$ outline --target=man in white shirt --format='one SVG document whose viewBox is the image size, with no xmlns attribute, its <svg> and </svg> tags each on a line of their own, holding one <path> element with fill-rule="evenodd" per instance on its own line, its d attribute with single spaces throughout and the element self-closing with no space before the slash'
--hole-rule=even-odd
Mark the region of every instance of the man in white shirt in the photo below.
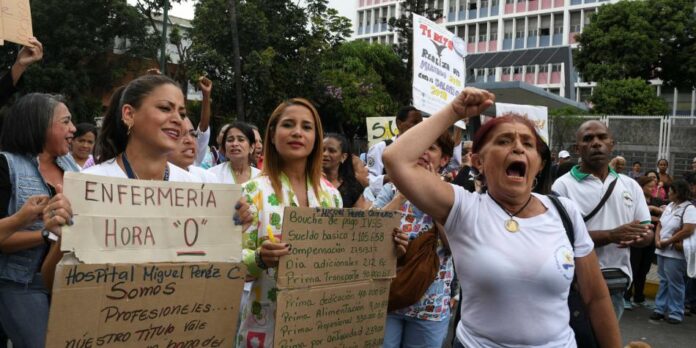
<svg viewBox="0 0 696 348">
<path fill-rule="evenodd" d="M 367 165 L 369 173 L 369 187 L 375 197 L 380 193 L 383 185 L 390 182 L 389 176 L 384 171 L 384 167 L 382 161 L 382 154 L 384 150 L 395 139 L 389 139 L 378 143 L 370 147 L 367 156 Z M 396 125 L 400 135 L 412 127 L 421 122 L 423 119 L 421 112 L 411 105 L 400 109 L 396 116 Z"/>
<path fill-rule="evenodd" d="M 580 209 L 593 242 L 602 270 L 619 269 L 630 281 L 632 274 L 630 259 L 630 246 L 642 247 L 650 244 L 654 237 L 650 223 L 650 214 L 641 188 L 636 181 L 625 175 L 617 173 L 609 167 L 610 156 L 615 142 L 605 124 L 594 120 L 583 123 L 578 130 L 576 148 L 582 162 L 557 180 L 552 187 L 553 191 L 574 201 Z M 618 319 L 623 313 L 623 296 L 624 291 L 616 291 L 610 295 Z M 600 207 L 601 200 L 614 184 L 614 186 L 605 203 Z M 588 217 L 599 206 L 594 216 Z"/>
</svg>

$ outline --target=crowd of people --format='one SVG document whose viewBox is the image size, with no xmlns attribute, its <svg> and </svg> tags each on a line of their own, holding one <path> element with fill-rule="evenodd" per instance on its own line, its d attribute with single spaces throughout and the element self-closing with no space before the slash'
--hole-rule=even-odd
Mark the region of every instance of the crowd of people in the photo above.
<svg viewBox="0 0 696 348">
<path fill-rule="evenodd" d="M 214 83 L 203 76 L 198 82 L 203 94 L 200 122 L 195 127 L 188 116 L 183 92 L 175 81 L 153 70 L 114 90 L 99 130 L 92 124 L 73 125 L 70 110 L 60 96 L 32 92 L 17 99 L 3 120 L 0 144 L 0 348 L 10 340 L 15 348 L 44 347 L 54 270 L 62 255 L 60 247 L 61 226 L 73 224 L 70 202 L 62 193 L 63 175 L 67 171 L 130 179 L 231 184 L 241 185 L 243 196 L 236 206 L 235 223 L 243 226 L 241 259 L 248 269 L 235 345 L 246 348 L 253 338 L 261 338 L 267 348 L 273 346 L 276 270 L 280 259 L 291 252 L 292 246 L 282 241 L 283 207 L 384 209 L 402 212 L 400 226 L 390 233 L 399 262 L 397 278 L 415 270 L 410 266 L 429 258 L 430 281 L 391 301 L 384 331 L 384 347 L 442 347 L 453 315 L 457 323 L 453 343 L 454 347 L 620 347 L 619 321 L 624 310 L 645 303 L 645 278 L 656 257 L 660 282 L 651 319 L 677 324 L 684 320 L 685 307 L 696 313 L 696 281 L 686 275 L 696 273 L 696 242 L 691 237 L 696 226 L 696 160 L 684 179 L 669 176 L 667 160 L 657 161 L 657 171 L 643 172 L 639 161 L 624 175 L 625 158 L 610 158 L 614 144 L 610 130 L 600 121 L 587 121 L 578 128 L 575 149 L 580 161 L 575 164 L 569 151 L 559 151 L 557 163 L 531 121 L 519 114 L 509 114 L 484 122 L 471 141 L 462 141 L 461 130 L 452 124 L 478 116 L 496 101 L 493 93 L 468 87 L 443 109 L 424 120 L 423 113 L 410 105 L 396 114 L 399 136 L 371 146 L 364 161 L 350 151 L 350 141 L 340 134 L 324 133 L 319 113 L 311 102 L 298 97 L 281 102 L 269 116 L 263 137 L 256 126 L 239 121 L 221 126 L 211 147 L 211 93 Z M 0 80 L 0 102 L 6 103 L 27 66 L 43 58 L 42 44 L 31 37 L 32 46 L 23 47 L 12 70 Z M 575 305 L 586 315 L 583 323 L 570 316 Z"/>
</svg>

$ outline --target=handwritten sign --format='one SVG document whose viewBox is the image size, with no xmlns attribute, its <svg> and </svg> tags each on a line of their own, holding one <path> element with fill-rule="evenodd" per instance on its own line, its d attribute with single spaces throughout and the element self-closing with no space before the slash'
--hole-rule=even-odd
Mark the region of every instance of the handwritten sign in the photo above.
<svg viewBox="0 0 696 348">
<path fill-rule="evenodd" d="M 303 208 L 288 208 L 284 211 L 283 230 L 284 242 L 292 245 L 291 255 L 282 258 L 279 264 L 277 282 L 278 288 L 303 288 L 320 285 L 343 283 L 374 279 L 387 279 L 395 276 L 396 268 L 396 257 L 392 233 L 393 229 L 399 226 L 401 214 L 397 212 L 377 210 Z"/>
<path fill-rule="evenodd" d="M 464 86 L 464 61 L 463 57 L 465 48 L 462 40 L 442 26 L 431 21 L 424 17 L 414 14 L 413 23 L 413 104 L 417 109 L 433 114 L 444 107 L 457 96 Z"/>
<path fill-rule="evenodd" d="M 229 347 L 233 346 L 245 273 L 244 266 L 236 263 L 169 263 L 165 264 L 79 265 L 59 265 L 57 269 L 49 320 L 46 347 L 76 348 L 81 347 Z"/>
<path fill-rule="evenodd" d="M 33 35 L 30 5 L 30 0 L 0 0 L 0 10 L 1 8 L 0 21 L 2 23 L 1 38 L 4 40 L 27 46 L 31 46 L 27 39 Z"/>
<path fill-rule="evenodd" d="M 322 286 L 308 289 L 284 290 L 279 292 L 274 341 L 276 347 L 380 347 L 383 343 L 384 330 L 390 281 L 386 280 L 364 281 L 330 287 Z"/>
<path fill-rule="evenodd" d="M 65 194 L 70 199 L 74 215 L 74 225 L 64 228 L 62 246 L 62 251 L 72 251 L 80 261 L 87 263 L 122 263 L 202 261 L 233 261 L 241 259 L 241 227 L 233 224 L 234 207 L 242 193 L 239 185 L 178 183 L 173 182 L 134 180 L 66 172 L 64 180 Z"/>
<path fill-rule="evenodd" d="M 392 234 L 393 229 L 399 226 L 401 214 L 397 212 L 372 210 L 305 208 L 285 208 L 283 226 L 284 242 L 292 244 L 291 255 L 284 257 L 280 260 L 277 279 L 278 295 L 274 340 L 276 347 L 307 347 L 344 346 L 377 347 L 382 346 L 388 301 L 390 279 L 396 275 L 396 257 Z"/>
<path fill-rule="evenodd" d="M 395 117 L 366 117 L 368 146 L 371 146 L 379 142 L 384 140 L 391 139 L 397 135 L 398 135 L 398 129 L 396 126 L 396 121 Z"/>
</svg>

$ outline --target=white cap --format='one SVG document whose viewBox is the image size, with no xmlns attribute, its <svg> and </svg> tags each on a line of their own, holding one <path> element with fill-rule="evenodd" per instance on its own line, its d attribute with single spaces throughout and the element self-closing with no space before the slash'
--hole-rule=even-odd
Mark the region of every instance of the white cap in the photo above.
<svg viewBox="0 0 696 348">
<path fill-rule="evenodd" d="M 564 150 L 563 150 L 559 152 L 558 155 L 559 158 L 564 158 L 562 159 L 568 158 L 570 157 L 570 153 L 568 151 Z"/>
</svg>

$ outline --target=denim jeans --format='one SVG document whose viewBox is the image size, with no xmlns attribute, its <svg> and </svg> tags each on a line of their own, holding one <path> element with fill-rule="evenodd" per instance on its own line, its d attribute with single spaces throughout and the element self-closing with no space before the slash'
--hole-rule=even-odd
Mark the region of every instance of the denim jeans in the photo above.
<svg viewBox="0 0 696 348">
<path fill-rule="evenodd" d="M 692 312 L 696 312 L 696 278 L 688 278 L 686 282 L 685 302 L 685 306 L 686 305 L 690 306 Z"/>
<path fill-rule="evenodd" d="M 423 320 L 395 313 L 391 313 L 387 315 L 384 337 L 384 348 L 420 348 L 441 347 L 444 340 L 448 332 L 449 322 L 448 318 L 441 321 L 435 321 Z"/>
<path fill-rule="evenodd" d="M 665 314 L 670 318 L 679 320 L 683 320 L 684 312 L 685 283 L 686 265 L 686 260 L 679 259 L 658 255 L 658 274 L 660 279 L 659 286 L 655 301 L 655 313 Z"/>
<path fill-rule="evenodd" d="M 46 333 L 48 320 L 49 304 L 48 294 L 44 286 L 40 275 L 36 274 L 29 286 L 9 281 L 0 281 L 0 322 L 4 332 L 10 340 L 14 348 L 45 348 Z"/>
<path fill-rule="evenodd" d="M 620 320 L 623 314 L 624 310 L 624 293 L 626 292 L 618 292 L 620 293 L 611 294 L 610 297 L 614 311 L 616 315 L 617 321 Z"/>
</svg>

